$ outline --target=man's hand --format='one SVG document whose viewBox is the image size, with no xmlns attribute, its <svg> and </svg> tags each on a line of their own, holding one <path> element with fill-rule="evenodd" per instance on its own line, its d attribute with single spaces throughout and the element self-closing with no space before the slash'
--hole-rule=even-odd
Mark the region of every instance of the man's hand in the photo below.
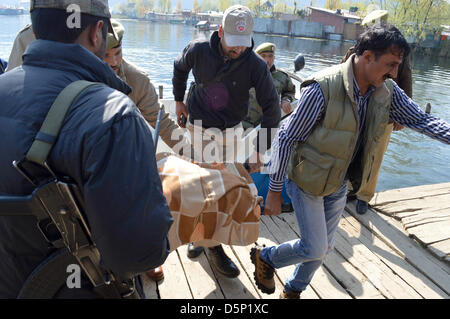
<svg viewBox="0 0 450 319">
<path fill-rule="evenodd" d="M 279 215 L 281 212 L 283 199 L 282 198 L 281 192 L 276 192 L 269 190 L 267 195 L 266 197 L 263 214 L 266 215 Z"/>
<path fill-rule="evenodd" d="M 398 131 L 403 129 L 405 127 L 402 125 L 394 122 L 393 127 L 393 131 Z"/>
<path fill-rule="evenodd" d="M 249 173 L 253 173 L 258 172 L 263 165 L 263 159 L 264 159 L 263 155 L 255 151 L 248 159 L 247 161 L 248 167 L 248 171 Z"/>
<path fill-rule="evenodd" d="M 280 106 L 283 111 L 287 114 L 289 114 L 291 111 L 291 106 L 290 102 L 286 100 L 282 100 Z"/>
<path fill-rule="evenodd" d="M 183 101 L 176 101 L 176 108 L 177 122 L 180 127 L 184 128 L 187 126 L 181 120 L 181 115 L 183 114 L 187 120 L 188 116 L 188 114 L 186 106 Z"/>
</svg>

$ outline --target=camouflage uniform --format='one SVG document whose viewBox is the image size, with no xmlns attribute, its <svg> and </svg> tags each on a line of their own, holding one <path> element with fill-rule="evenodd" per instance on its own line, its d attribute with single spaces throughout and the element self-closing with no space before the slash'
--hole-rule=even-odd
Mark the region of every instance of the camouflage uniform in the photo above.
<svg viewBox="0 0 450 319">
<path fill-rule="evenodd" d="M 287 100 L 291 103 L 295 98 L 295 86 L 287 73 L 279 69 L 276 69 L 275 65 L 270 69 L 273 81 L 278 93 L 282 100 Z M 250 94 L 249 103 L 249 107 L 247 116 L 243 122 L 244 129 L 255 127 L 260 123 L 262 115 L 262 110 L 257 101 L 255 91 L 253 87 L 248 94 Z M 281 107 L 280 110 L 281 113 Z"/>
</svg>

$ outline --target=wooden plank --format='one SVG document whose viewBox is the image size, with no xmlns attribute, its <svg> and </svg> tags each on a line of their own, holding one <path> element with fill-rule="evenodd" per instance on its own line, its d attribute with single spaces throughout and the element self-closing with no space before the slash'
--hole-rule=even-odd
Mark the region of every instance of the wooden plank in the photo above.
<svg viewBox="0 0 450 319">
<path fill-rule="evenodd" d="M 444 214 L 448 212 L 448 208 L 444 208 L 438 207 L 440 208 L 426 209 L 422 208 L 421 210 L 411 211 L 404 211 L 395 213 L 395 218 L 401 220 L 405 218 L 420 218 L 421 215 L 436 214 Z M 381 209 L 377 209 L 375 208 L 376 211 L 379 211 L 384 213 Z"/>
<path fill-rule="evenodd" d="M 392 249 L 411 264 L 418 269 L 424 274 L 435 284 L 448 294 L 450 293 L 450 270 L 448 266 L 434 259 L 428 252 L 406 236 L 403 232 L 393 226 L 389 223 L 385 221 L 382 217 L 392 219 L 386 216 L 380 215 L 369 209 L 367 213 L 363 215 L 356 214 L 355 203 L 351 202 L 346 205 L 346 211 L 366 227 L 370 230 Z"/>
<path fill-rule="evenodd" d="M 418 186 L 385 191 L 376 193 L 372 200 L 370 202 L 371 206 L 376 206 L 387 203 L 408 200 L 418 198 L 423 198 L 431 196 L 435 196 L 441 194 L 450 194 L 450 183 L 441 183 L 439 184 L 435 184 Z"/>
<path fill-rule="evenodd" d="M 380 299 L 385 298 L 367 278 L 364 274 L 363 274 L 333 249 L 333 250 L 328 253 L 324 261 L 324 266 L 330 274 L 332 274 L 334 278 L 341 283 L 346 291 L 354 298 L 375 299 Z M 289 227 L 296 227 L 292 230 L 298 229 L 295 214 L 281 214 L 278 218 L 285 220 L 285 222 L 289 224 Z"/>
<path fill-rule="evenodd" d="M 450 256 L 450 240 L 446 240 L 444 241 L 443 241 L 435 243 L 432 244 L 427 247 L 431 251 L 437 256 L 443 260 L 447 259 L 445 258 L 449 256 Z"/>
<path fill-rule="evenodd" d="M 141 275 L 143 285 L 143 289 L 145 294 L 145 299 L 159 299 L 157 288 L 157 284 L 152 280 L 148 278 L 149 277 L 144 274 Z"/>
<path fill-rule="evenodd" d="M 441 210 L 435 210 L 431 212 L 423 212 L 421 211 L 414 215 L 402 218 L 401 219 L 402 224 L 404 225 L 406 229 L 410 227 L 419 226 L 417 225 L 440 221 L 450 220 L 450 207 L 449 209 Z"/>
<path fill-rule="evenodd" d="M 367 277 L 363 274 L 344 258 L 334 249 L 328 253 L 328 254 L 324 261 L 324 265 L 329 272 L 343 285 L 346 290 L 353 298 L 362 299 L 386 299 L 375 286 L 369 281 Z"/>
<path fill-rule="evenodd" d="M 233 261 L 236 264 L 240 271 L 240 275 L 236 278 L 228 278 L 219 273 L 212 266 L 212 269 L 221 287 L 223 293 L 226 299 L 251 299 L 260 298 L 258 293 L 245 272 L 242 267 L 240 262 L 230 246 L 226 245 L 222 245 L 225 252 Z M 206 255 L 208 259 L 208 254 L 206 254 Z"/>
<path fill-rule="evenodd" d="M 310 285 L 321 298 L 334 299 L 351 299 L 351 297 L 348 293 L 330 273 L 322 265 L 315 273 Z M 265 216 L 262 220 L 266 225 L 268 229 L 272 234 L 279 244 L 288 241 L 299 238 L 299 235 L 292 230 L 287 223 L 280 219 L 281 218 Z M 292 274 L 292 271 L 289 275 L 289 278 Z M 282 279 L 288 278 L 286 277 Z"/>
<path fill-rule="evenodd" d="M 204 252 L 199 257 L 192 259 L 188 258 L 186 254 L 187 252 L 187 244 L 178 248 L 179 256 L 181 261 L 194 299 L 224 299 L 224 296 L 216 279 Z"/>
<path fill-rule="evenodd" d="M 157 283 L 158 285 L 159 294 L 161 299 L 192 299 L 193 297 L 189 287 L 186 275 L 181 263 L 179 255 L 178 250 L 175 250 L 170 253 L 162 267 L 165 275 L 165 277 L 163 281 Z"/>
<path fill-rule="evenodd" d="M 424 224 L 414 227 L 408 228 L 407 231 L 418 240 L 424 244 L 428 245 L 433 243 L 450 239 L 450 220 L 443 220 L 445 221 Z"/>
<path fill-rule="evenodd" d="M 379 257 L 381 261 L 389 267 L 393 272 L 399 276 L 424 298 L 446 298 L 450 297 L 423 274 L 410 264 L 382 241 L 378 237 L 373 235 L 370 231 L 352 216 L 345 212 L 344 217 L 341 221 L 340 226 L 342 229 L 352 234 L 356 237 L 370 250 Z"/>
<path fill-rule="evenodd" d="M 376 209 L 382 211 L 386 214 L 392 215 L 396 215 L 400 213 L 411 212 L 420 214 L 421 211 L 426 211 L 441 210 L 446 208 L 449 209 L 450 207 L 450 194 L 441 194 L 443 195 L 430 196 L 430 197 L 414 199 L 402 201 L 392 202 L 380 205 L 375 206 Z"/>
<path fill-rule="evenodd" d="M 382 263 L 380 259 L 355 237 L 350 237 L 350 234 L 343 230 L 339 230 L 336 234 L 336 239 L 335 248 L 344 258 L 361 271 L 384 296 L 391 299 L 403 298 L 412 299 L 419 299 L 422 297 L 414 290 L 401 278 L 392 272 L 392 270 L 383 263 Z"/>
</svg>

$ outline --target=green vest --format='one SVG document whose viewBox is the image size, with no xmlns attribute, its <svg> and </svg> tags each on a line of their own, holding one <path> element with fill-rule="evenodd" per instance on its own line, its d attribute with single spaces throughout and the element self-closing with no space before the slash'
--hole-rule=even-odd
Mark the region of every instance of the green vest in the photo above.
<svg viewBox="0 0 450 319">
<path fill-rule="evenodd" d="M 326 196 L 336 191 L 342 184 L 347 174 L 356 193 L 368 183 L 377 178 L 378 170 L 373 164 L 377 161 L 381 161 L 384 154 L 384 143 L 379 143 L 387 128 L 393 89 L 392 81 L 388 80 L 373 92 L 369 99 L 367 107 L 365 128 L 361 142 L 361 151 L 350 166 L 355 149 L 359 133 L 359 121 L 357 105 L 354 99 L 354 76 L 352 63 L 354 55 L 345 63 L 334 66 L 317 73 L 302 83 L 302 88 L 314 82 L 318 82 L 324 95 L 325 111 L 320 122 L 315 125 L 310 135 L 304 143 L 297 143 L 289 159 L 287 171 L 288 177 L 304 190 L 316 196 Z"/>
<path fill-rule="evenodd" d="M 295 86 L 292 81 L 288 74 L 281 70 L 277 69 L 273 65 L 271 72 L 272 79 L 278 94 L 281 99 L 287 99 L 291 102 L 295 100 Z M 256 127 L 261 121 L 262 114 L 263 114 L 261 106 L 257 102 L 255 89 L 251 88 L 249 92 L 249 104 L 248 113 L 246 117 L 243 122 L 244 129 L 252 127 Z"/>
</svg>

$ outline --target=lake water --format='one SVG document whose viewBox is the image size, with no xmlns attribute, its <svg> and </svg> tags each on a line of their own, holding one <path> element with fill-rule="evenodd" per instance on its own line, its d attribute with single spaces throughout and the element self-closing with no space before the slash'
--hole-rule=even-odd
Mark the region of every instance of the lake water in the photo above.
<svg viewBox="0 0 450 319">
<path fill-rule="evenodd" d="M 409 129 L 393 133 L 382 167 L 377 187 L 378 191 L 419 185 L 450 182 L 450 147 Z M 164 98 L 172 98 L 171 82 L 173 61 L 190 40 L 197 38 L 209 38 L 210 32 L 198 32 L 192 26 L 163 24 L 132 20 L 121 20 L 126 30 L 123 42 L 123 52 L 126 59 L 144 69 L 149 75 L 155 86 L 164 85 Z M 330 41 L 254 34 L 255 44 L 270 42 L 277 44 L 276 66 L 293 71 L 293 59 L 299 53 L 305 55 L 306 67 L 297 74 L 303 78 L 325 67 L 338 63 L 347 50 L 353 44 Z M 450 59 L 441 59 L 413 55 L 412 59 L 413 71 L 413 98 L 423 109 L 428 101 L 432 104 L 432 114 L 450 121 Z M 31 20 L 26 16 L 0 16 L 0 57 L 7 59 L 17 32 Z"/>
</svg>

